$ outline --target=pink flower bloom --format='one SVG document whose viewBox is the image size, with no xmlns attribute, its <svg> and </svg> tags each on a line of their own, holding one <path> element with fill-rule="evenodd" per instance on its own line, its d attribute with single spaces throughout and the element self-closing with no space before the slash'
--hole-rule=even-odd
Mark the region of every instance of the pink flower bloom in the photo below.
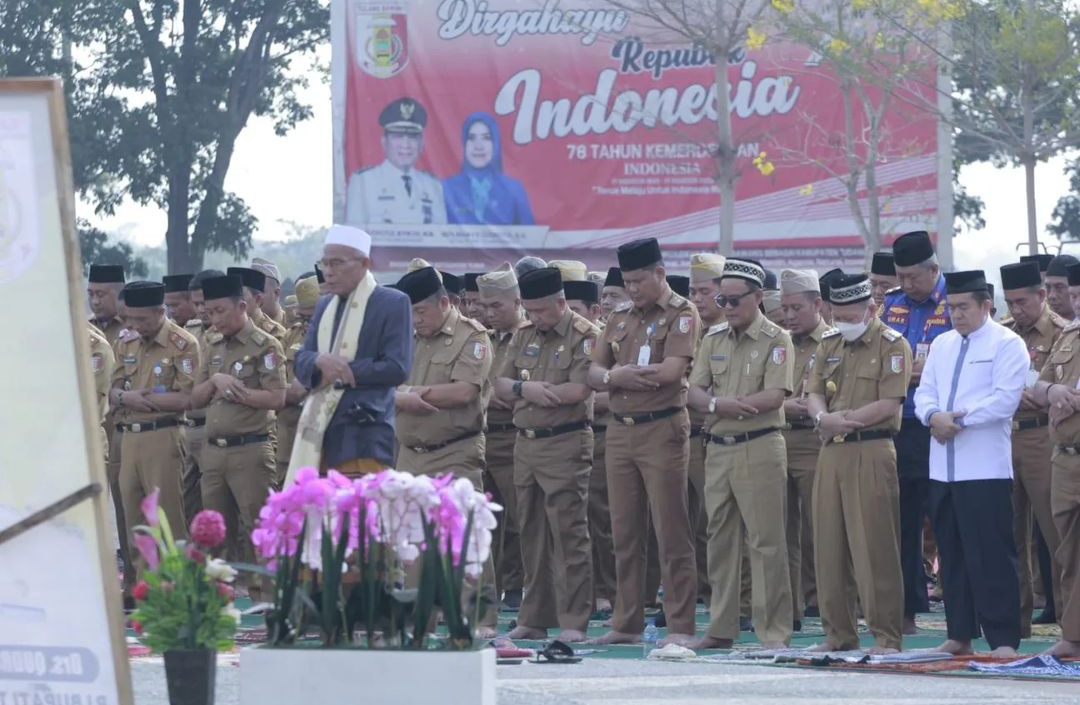
<svg viewBox="0 0 1080 705">
<path fill-rule="evenodd" d="M 132 591 L 132 598 L 138 601 L 142 601 L 146 600 L 148 593 L 148 584 L 144 581 L 139 581 Z"/>
<path fill-rule="evenodd" d="M 149 570 L 156 570 L 160 562 L 157 540 L 153 536 L 142 533 L 135 533 L 133 540 L 139 552 L 147 563 Z"/>
<path fill-rule="evenodd" d="M 206 559 L 206 555 L 191 544 L 186 547 L 186 554 L 189 559 L 196 563 L 204 563 Z"/>
<path fill-rule="evenodd" d="M 232 587 L 224 583 L 219 582 L 216 587 L 219 595 L 221 597 L 227 601 L 232 602 L 235 596 L 235 592 Z"/>
<path fill-rule="evenodd" d="M 160 492 L 160 488 L 155 488 L 151 493 L 142 500 L 140 507 L 147 521 L 147 525 L 153 528 L 159 526 L 158 507 L 158 503 Z"/>
<path fill-rule="evenodd" d="M 204 510 L 196 514 L 191 523 L 190 531 L 192 540 L 200 546 L 207 549 L 217 547 L 226 539 L 226 527 L 224 519 L 221 514 L 213 510 Z"/>
</svg>

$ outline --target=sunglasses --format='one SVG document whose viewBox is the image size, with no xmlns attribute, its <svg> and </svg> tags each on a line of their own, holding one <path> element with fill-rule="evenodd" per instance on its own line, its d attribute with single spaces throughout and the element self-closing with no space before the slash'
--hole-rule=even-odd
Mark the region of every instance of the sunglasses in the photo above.
<svg viewBox="0 0 1080 705">
<path fill-rule="evenodd" d="M 751 292 L 747 292 L 743 294 L 728 296 L 721 294 L 716 295 L 714 300 L 719 308 L 737 308 L 743 299 L 751 295 Z"/>
</svg>

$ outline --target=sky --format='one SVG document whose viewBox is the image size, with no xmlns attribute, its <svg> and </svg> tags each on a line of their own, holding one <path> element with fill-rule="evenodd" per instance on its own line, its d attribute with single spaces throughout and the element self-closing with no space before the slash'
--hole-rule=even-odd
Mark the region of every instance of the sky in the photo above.
<svg viewBox="0 0 1080 705">
<path fill-rule="evenodd" d="M 314 116 L 283 137 L 275 136 L 270 119 L 253 118 L 240 137 L 225 185 L 244 199 L 261 223 L 257 239 L 281 240 L 293 233 L 292 223 L 316 227 L 329 225 L 332 215 L 332 136 L 329 85 L 314 81 L 306 96 L 314 107 Z M 1019 257 L 1016 244 L 1027 241 L 1023 170 L 1015 168 L 998 169 L 987 163 L 967 166 L 961 171 L 961 181 L 973 195 L 981 196 L 985 202 L 984 217 L 987 224 L 983 231 L 959 232 L 954 241 L 955 269 L 985 269 L 990 280 L 998 281 L 997 268 Z M 107 230 L 141 245 L 161 245 L 166 223 L 163 212 L 126 203 L 112 218 L 92 220 Z M 1058 198 L 1068 192 L 1068 179 L 1063 172 L 1067 159 L 1061 157 L 1036 167 L 1036 201 L 1039 232 L 1051 253 L 1057 250 L 1058 240 L 1044 231 Z M 80 214 L 89 214 L 89 206 L 80 203 Z M 1080 256 L 1080 245 L 1066 248 Z"/>
</svg>

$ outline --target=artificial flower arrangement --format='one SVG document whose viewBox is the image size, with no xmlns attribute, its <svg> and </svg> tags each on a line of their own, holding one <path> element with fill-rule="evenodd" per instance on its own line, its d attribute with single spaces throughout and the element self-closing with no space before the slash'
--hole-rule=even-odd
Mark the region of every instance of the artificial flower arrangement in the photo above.
<svg viewBox="0 0 1080 705">
<path fill-rule="evenodd" d="M 434 478 L 387 470 L 353 480 L 331 470 L 325 478 L 312 468 L 299 469 L 295 483 L 269 496 L 252 535 L 257 555 L 266 562 L 266 567 L 244 566 L 274 579 L 274 601 L 266 617 L 269 646 L 290 646 L 302 640 L 310 627 L 318 629 L 322 647 L 360 646 L 369 648 L 470 650 L 477 647 L 474 630 L 490 601 L 478 596 L 463 600 L 470 585 L 475 585 L 490 554 L 496 512 L 502 509 L 468 480 L 449 474 Z M 435 639 L 429 634 L 440 610 L 450 636 L 445 641 Z"/>
<path fill-rule="evenodd" d="M 131 617 L 133 627 L 147 646 L 157 653 L 188 649 L 231 649 L 241 613 L 233 606 L 234 592 L 231 585 L 237 573 L 231 566 L 219 558 L 211 557 L 210 553 L 224 542 L 226 529 L 222 514 L 211 510 L 200 511 L 193 519 L 190 528 L 190 541 L 175 540 L 166 515 L 158 506 L 158 489 L 140 504 L 148 524 L 134 528 L 134 542 L 146 565 L 142 579 L 132 591 L 138 607 Z"/>
</svg>

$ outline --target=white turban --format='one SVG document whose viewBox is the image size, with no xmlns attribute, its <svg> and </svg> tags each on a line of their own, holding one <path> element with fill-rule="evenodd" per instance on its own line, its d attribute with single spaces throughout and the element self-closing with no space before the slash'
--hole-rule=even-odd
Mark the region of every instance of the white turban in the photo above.
<svg viewBox="0 0 1080 705">
<path fill-rule="evenodd" d="M 346 225 L 335 224 L 330 227 L 324 245 L 340 245 L 352 248 L 360 252 L 365 256 L 369 256 L 372 242 L 371 236 L 365 231 L 359 228 Z"/>
</svg>

